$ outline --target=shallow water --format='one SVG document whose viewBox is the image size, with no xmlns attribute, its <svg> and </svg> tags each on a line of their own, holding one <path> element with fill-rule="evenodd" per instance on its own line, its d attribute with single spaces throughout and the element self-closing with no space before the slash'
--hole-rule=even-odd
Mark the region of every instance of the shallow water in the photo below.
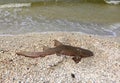
<svg viewBox="0 0 120 83">
<path fill-rule="evenodd" d="M 1 35 L 12 34 L 17 34 L 35 32 L 39 32 L 62 31 L 79 32 L 83 32 L 83 33 L 99 35 L 106 36 L 120 36 L 120 13 L 119 8 L 120 10 L 120 5 L 108 5 L 104 3 L 83 3 L 71 2 L 73 3 L 67 2 L 43 2 L 39 3 L 32 3 L 31 7 L 15 8 L 4 8 L 0 9 L 0 25 L 1 25 L 0 29 L 0 33 Z"/>
</svg>

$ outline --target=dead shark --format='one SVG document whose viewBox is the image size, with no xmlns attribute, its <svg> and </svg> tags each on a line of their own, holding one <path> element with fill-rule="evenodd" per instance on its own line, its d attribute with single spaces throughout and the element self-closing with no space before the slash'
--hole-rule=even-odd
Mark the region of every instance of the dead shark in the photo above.
<svg viewBox="0 0 120 83">
<path fill-rule="evenodd" d="M 44 47 L 43 50 L 43 52 L 25 52 L 27 51 L 16 52 L 17 55 L 19 55 L 32 58 L 44 57 L 50 55 L 54 54 L 59 55 L 73 56 L 73 58 L 71 59 L 73 59 L 75 63 L 79 63 L 81 59 L 81 58 L 93 56 L 93 52 L 89 50 L 78 47 L 71 46 L 69 45 L 65 45 L 58 41 L 59 40 L 54 40 L 54 46 L 56 46 L 52 48 L 48 48 Z"/>
</svg>

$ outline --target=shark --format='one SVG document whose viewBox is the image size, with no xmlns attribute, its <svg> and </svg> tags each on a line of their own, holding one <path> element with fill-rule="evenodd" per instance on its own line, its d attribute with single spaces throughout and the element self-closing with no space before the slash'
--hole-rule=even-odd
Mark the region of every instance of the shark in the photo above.
<svg viewBox="0 0 120 83">
<path fill-rule="evenodd" d="M 87 49 L 82 48 L 69 45 L 66 45 L 57 40 L 54 40 L 54 47 L 53 48 L 49 48 L 45 46 L 43 47 L 43 51 L 41 52 L 34 52 L 24 51 L 16 52 L 17 55 L 25 56 L 26 57 L 33 58 L 44 57 L 50 55 L 55 54 L 59 56 L 61 55 L 72 56 L 72 60 L 76 63 L 79 63 L 81 60 L 81 58 L 89 57 L 94 55 L 93 52 Z"/>
</svg>

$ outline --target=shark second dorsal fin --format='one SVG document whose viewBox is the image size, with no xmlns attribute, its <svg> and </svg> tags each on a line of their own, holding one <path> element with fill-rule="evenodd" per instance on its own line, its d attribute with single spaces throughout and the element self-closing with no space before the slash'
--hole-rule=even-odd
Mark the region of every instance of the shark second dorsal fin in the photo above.
<svg viewBox="0 0 120 83">
<path fill-rule="evenodd" d="M 63 45 L 62 43 L 57 40 L 54 40 L 54 46 L 58 46 Z"/>
<path fill-rule="evenodd" d="M 43 51 L 47 50 L 48 49 L 50 48 L 47 46 L 43 46 Z"/>
</svg>

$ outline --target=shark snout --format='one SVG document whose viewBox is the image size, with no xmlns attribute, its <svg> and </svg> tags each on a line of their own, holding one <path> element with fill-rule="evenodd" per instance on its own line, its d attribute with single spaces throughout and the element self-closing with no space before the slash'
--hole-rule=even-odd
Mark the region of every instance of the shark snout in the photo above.
<svg viewBox="0 0 120 83">
<path fill-rule="evenodd" d="M 89 51 L 88 55 L 91 56 L 95 55 L 92 53 L 94 52 Z"/>
<path fill-rule="evenodd" d="M 82 57 L 89 57 L 94 55 L 92 51 L 84 49 L 82 53 Z"/>
</svg>

